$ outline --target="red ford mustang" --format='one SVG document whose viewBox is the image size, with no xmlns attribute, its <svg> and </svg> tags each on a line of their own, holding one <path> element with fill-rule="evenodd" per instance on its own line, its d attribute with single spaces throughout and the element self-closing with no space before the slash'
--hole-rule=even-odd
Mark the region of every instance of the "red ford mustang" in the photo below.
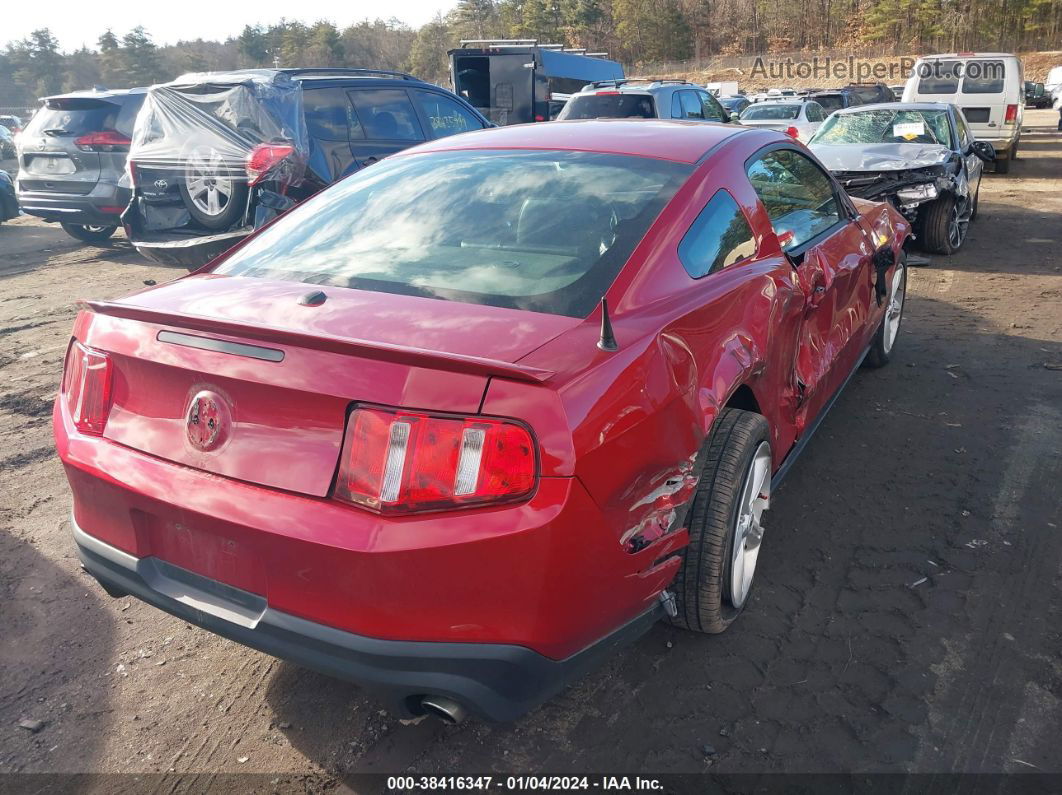
<svg viewBox="0 0 1062 795">
<path fill-rule="evenodd" d="M 72 488 L 74 534 L 82 562 L 111 595 L 130 594 L 193 623 L 257 649 L 364 684 L 399 713 L 513 720 L 661 617 L 698 632 L 724 631 L 747 603 L 771 492 L 859 364 L 885 365 L 897 338 L 905 294 L 907 222 L 889 206 L 850 199 L 804 147 L 779 133 L 721 125 L 644 121 L 585 121 L 503 128 L 450 137 L 392 156 L 297 207 L 196 274 L 115 302 L 86 302 L 77 319 L 54 415 L 56 442 Z"/>
</svg>

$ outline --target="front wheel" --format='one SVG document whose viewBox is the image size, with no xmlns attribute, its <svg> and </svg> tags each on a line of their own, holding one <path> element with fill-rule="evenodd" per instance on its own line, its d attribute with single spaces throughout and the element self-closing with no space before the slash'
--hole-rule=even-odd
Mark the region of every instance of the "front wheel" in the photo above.
<svg viewBox="0 0 1062 795">
<path fill-rule="evenodd" d="M 947 193 L 925 206 L 922 219 L 922 229 L 925 248 L 930 252 L 945 255 L 949 255 L 958 251 L 965 241 L 971 216 L 971 202 L 969 198 L 958 199 L 954 194 Z"/>
<path fill-rule="evenodd" d="M 906 292 L 907 270 L 905 253 L 897 262 L 889 286 L 888 301 L 884 318 L 876 333 L 865 360 L 866 365 L 873 368 L 883 367 L 890 361 L 892 352 L 899 334 L 903 313 Z"/>
<path fill-rule="evenodd" d="M 762 415 L 728 407 L 717 418 L 698 457 L 699 480 L 686 516 L 690 539 L 681 567 L 674 583 L 677 613 L 672 622 L 686 629 L 707 633 L 719 633 L 727 629 L 746 605 L 756 568 L 763 532 L 762 518 L 769 505 L 772 462 L 768 423 Z"/>
<path fill-rule="evenodd" d="M 117 225 L 80 225 L 63 222 L 61 222 L 61 228 L 68 234 L 73 237 L 86 243 L 99 244 L 103 244 L 114 234 L 117 229 Z"/>
</svg>

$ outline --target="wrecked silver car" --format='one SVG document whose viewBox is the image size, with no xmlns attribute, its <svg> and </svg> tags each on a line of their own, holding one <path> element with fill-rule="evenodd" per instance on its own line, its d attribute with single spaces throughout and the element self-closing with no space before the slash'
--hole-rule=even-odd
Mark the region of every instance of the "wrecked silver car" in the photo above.
<svg viewBox="0 0 1062 795">
<path fill-rule="evenodd" d="M 977 215 L 978 192 L 984 164 L 996 158 L 992 144 L 974 139 L 959 108 L 947 103 L 885 103 L 835 111 L 809 142 L 809 147 L 840 181 L 850 195 L 866 199 L 890 201 L 912 223 L 922 247 L 931 253 L 950 254 L 962 247 L 970 223 Z"/>
</svg>

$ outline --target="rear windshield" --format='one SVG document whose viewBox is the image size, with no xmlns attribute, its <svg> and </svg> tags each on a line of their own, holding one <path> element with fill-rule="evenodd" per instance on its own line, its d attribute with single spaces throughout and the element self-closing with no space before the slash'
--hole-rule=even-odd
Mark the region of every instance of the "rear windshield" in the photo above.
<svg viewBox="0 0 1062 795">
<path fill-rule="evenodd" d="M 446 152 L 387 159 L 331 187 L 297 207 L 219 264 L 215 273 L 305 282 L 584 317 L 594 308 L 664 205 L 693 170 L 691 165 L 646 158 L 579 152 L 508 151 Z"/>
<path fill-rule="evenodd" d="M 951 60 L 953 61 L 927 61 L 920 64 L 916 67 L 916 72 L 920 77 L 918 87 L 918 94 L 955 94 L 958 90 L 958 84 L 963 67 L 963 62 Z"/>
<path fill-rule="evenodd" d="M 828 113 L 845 107 L 842 94 L 817 94 L 810 97 L 816 102 Z"/>
<path fill-rule="evenodd" d="M 740 120 L 789 120 L 798 118 L 800 110 L 800 105 L 765 102 L 749 106 L 740 116 Z"/>
<path fill-rule="evenodd" d="M 29 135 L 81 135 L 92 132 L 117 131 L 127 136 L 131 136 L 137 113 L 144 99 L 144 94 L 133 94 L 126 97 L 109 99 L 75 98 L 45 100 L 45 104 L 36 113 L 25 130 Z"/>
<path fill-rule="evenodd" d="M 624 93 L 608 94 L 578 95 L 570 99 L 558 116 L 558 120 L 570 119 L 615 118 L 656 118 L 654 101 L 651 95 Z"/>
<path fill-rule="evenodd" d="M 968 62 L 965 67 L 961 92 L 967 94 L 982 94 L 1001 93 L 1004 89 L 1005 67 L 1003 61 L 997 60 L 981 60 Z"/>
</svg>

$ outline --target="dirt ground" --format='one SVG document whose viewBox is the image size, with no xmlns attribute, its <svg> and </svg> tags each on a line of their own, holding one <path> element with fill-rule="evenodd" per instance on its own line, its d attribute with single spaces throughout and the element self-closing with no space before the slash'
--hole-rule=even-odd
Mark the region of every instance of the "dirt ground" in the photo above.
<svg viewBox="0 0 1062 795">
<path fill-rule="evenodd" d="M 78 297 L 119 297 L 148 281 L 175 279 L 183 272 L 145 263 L 121 239 L 106 250 L 80 245 L 55 228 L 24 217 L 0 228 L 0 771 L 253 772 L 307 774 L 332 785 L 351 772 L 792 772 L 805 771 L 1062 772 L 1062 215 L 1062 137 L 1054 132 L 1056 113 L 1028 111 L 1023 150 L 1010 175 L 988 175 L 981 189 L 980 215 L 961 254 L 913 269 L 903 332 L 893 364 L 855 377 L 772 503 L 756 586 L 744 618 L 723 636 L 702 637 L 663 626 L 515 725 L 398 723 L 353 686 L 292 666 L 208 634 L 129 598 L 111 600 L 78 567 L 68 524 L 69 494 L 52 443 L 50 412 Z M 44 722 L 36 733 L 18 726 L 22 718 Z"/>
</svg>

